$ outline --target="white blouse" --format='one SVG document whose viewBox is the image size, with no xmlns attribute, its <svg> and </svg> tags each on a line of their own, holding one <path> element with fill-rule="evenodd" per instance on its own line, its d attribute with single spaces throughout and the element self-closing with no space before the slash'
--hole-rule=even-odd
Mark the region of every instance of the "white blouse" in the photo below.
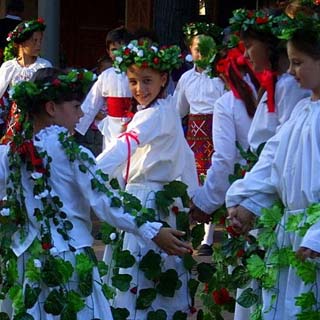
<svg viewBox="0 0 320 320">
<path fill-rule="evenodd" d="M 279 78 L 276 84 L 275 91 L 275 112 L 268 112 L 267 101 L 267 92 L 264 93 L 257 107 L 248 135 L 248 139 L 252 151 L 257 151 L 259 145 L 265 142 L 274 135 L 280 126 L 289 119 L 291 113 L 297 102 L 306 97 L 310 96 L 311 91 L 300 88 L 298 83 L 293 76 L 287 73 L 283 73 Z"/>
<path fill-rule="evenodd" d="M 92 87 L 81 106 L 84 116 L 80 120 L 79 124 L 77 125 L 76 130 L 83 135 L 85 134 L 90 126 L 94 120 L 97 114 L 105 104 L 105 97 L 131 97 L 132 95 L 130 91 L 127 77 L 125 73 L 117 73 L 113 67 L 111 67 L 103 71 L 99 76 L 97 80 Z"/>
<path fill-rule="evenodd" d="M 276 135 L 268 141 L 260 156 L 259 160 L 250 173 L 247 173 L 243 179 L 235 181 L 231 186 L 226 195 L 226 203 L 227 207 L 231 207 L 240 204 L 256 214 L 260 216 L 261 208 L 270 207 L 277 198 L 280 198 L 287 210 L 298 210 L 303 209 L 313 203 L 319 203 L 320 199 L 320 181 L 318 175 L 320 171 L 320 101 L 311 101 L 310 98 L 305 98 L 298 103 L 293 111 L 289 120 L 285 122 Z M 320 221 L 309 230 L 303 239 L 302 245 L 320 252 Z"/>
<path fill-rule="evenodd" d="M 177 84 L 174 94 L 177 100 L 177 107 L 181 117 L 183 117 L 190 113 L 193 114 L 213 114 L 215 101 L 225 93 L 226 91 L 224 83 L 219 77 L 211 78 L 204 72 L 201 73 L 196 71 L 195 67 L 191 68 L 193 69 L 187 71 L 182 75 Z"/>
<path fill-rule="evenodd" d="M 96 191 L 92 190 L 91 185 L 92 176 L 88 173 L 84 173 L 79 170 L 79 161 L 70 162 L 58 139 L 59 133 L 66 132 L 66 129 L 58 126 L 52 126 L 44 129 L 37 134 L 34 139 L 34 144 L 39 152 L 46 151 L 52 159 L 49 184 L 52 187 L 51 196 L 58 195 L 63 203 L 61 210 L 67 213 L 67 217 L 73 225 L 73 229 L 69 231 L 70 240 L 70 244 L 77 249 L 88 246 L 92 246 L 93 242 L 93 238 L 91 234 L 92 222 L 91 224 L 90 214 L 91 208 L 99 218 L 120 229 L 133 233 L 144 241 L 150 241 L 159 231 L 161 224 L 157 223 L 147 223 L 138 228 L 135 221 L 134 217 L 124 212 L 122 208 L 118 208 L 110 207 L 110 199 L 105 195 Z M 41 206 L 41 201 L 34 198 L 32 181 L 30 178 L 30 173 L 23 169 L 22 172 L 22 183 L 24 187 L 29 221 L 28 230 L 28 234 L 22 243 L 19 235 L 21 234 L 17 233 L 13 236 L 12 243 L 12 248 L 17 256 L 21 255 L 28 248 L 35 238 L 40 236 L 40 227 L 34 216 L 34 209 Z M 0 151 L 0 195 L 2 200 L 5 196 L 6 182 L 10 173 L 8 166 L 8 146 L 2 145 Z M 52 223 L 51 228 L 54 247 L 58 252 L 69 251 L 68 243 L 62 239 L 61 235 L 56 230 L 57 227 Z M 95 158 L 88 149 L 81 147 L 83 152 L 86 152 L 91 158 Z M 90 168 L 93 172 L 98 169 L 97 165 Z"/>
<path fill-rule="evenodd" d="M 194 155 L 192 151 L 185 140 L 181 124 L 181 121 L 175 108 L 175 97 L 169 96 L 165 99 L 158 99 L 151 107 L 143 109 L 143 106 L 138 106 L 139 110 L 134 116 L 132 120 L 128 125 L 126 133 L 113 140 L 97 158 L 97 162 L 104 172 L 112 175 L 119 167 L 123 170 L 122 175 L 125 176 L 126 168 L 128 161 L 128 140 L 131 151 L 129 174 L 128 183 L 137 183 L 146 184 L 151 183 L 162 184 L 175 180 L 179 178 L 189 186 L 190 190 L 194 189 L 197 185 L 197 176 Z M 127 133 L 135 135 L 136 139 L 127 136 Z"/>
</svg>

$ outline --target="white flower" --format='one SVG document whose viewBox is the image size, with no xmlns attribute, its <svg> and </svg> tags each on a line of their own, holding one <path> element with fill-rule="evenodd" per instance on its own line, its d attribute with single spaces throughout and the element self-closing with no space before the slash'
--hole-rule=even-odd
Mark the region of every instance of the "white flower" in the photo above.
<svg viewBox="0 0 320 320">
<path fill-rule="evenodd" d="M 193 55 L 190 54 L 186 55 L 185 60 L 188 62 L 192 62 L 193 60 L 192 56 Z"/>
<path fill-rule="evenodd" d="M 138 58 L 139 57 L 143 57 L 144 55 L 144 54 L 143 50 L 139 50 L 137 53 Z"/>
<path fill-rule="evenodd" d="M 8 90 L 9 97 L 12 98 L 13 95 L 15 91 L 13 88 L 12 88 Z"/>
<path fill-rule="evenodd" d="M 109 236 L 110 240 L 112 241 L 116 239 L 117 237 L 116 233 L 111 233 Z"/>
<path fill-rule="evenodd" d="M 1 215 L 4 216 L 9 216 L 10 214 L 10 209 L 8 208 L 3 208 L 0 212 Z"/>
<path fill-rule="evenodd" d="M 121 63 L 123 60 L 123 58 L 119 56 L 118 56 L 114 59 L 119 63 Z"/>
<path fill-rule="evenodd" d="M 158 48 L 154 46 L 151 46 L 151 48 L 155 53 L 158 52 Z"/>
<path fill-rule="evenodd" d="M 132 51 L 135 51 L 133 52 L 138 53 L 139 51 L 139 49 L 137 47 L 133 46 Z"/>
<path fill-rule="evenodd" d="M 48 196 L 49 192 L 47 189 L 42 192 L 34 196 L 35 198 L 35 199 L 39 200 Z"/>
<path fill-rule="evenodd" d="M 6 40 L 6 41 L 10 42 L 8 41 L 11 41 L 11 37 L 7 37 Z"/>
<path fill-rule="evenodd" d="M 134 48 L 134 45 L 131 43 L 129 43 L 127 47 L 127 48 L 131 49 L 130 50 Z"/>
<path fill-rule="evenodd" d="M 34 266 L 37 268 L 41 268 L 42 264 L 40 260 L 38 259 L 34 259 L 33 263 L 34 261 Z"/>
<path fill-rule="evenodd" d="M 55 255 L 59 252 L 58 251 L 56 247 L 52 247 L 50 250 L 50 254 Z"/>
<path fill-rule="evenodd" d="M 31 175 L 32 178 L 36 180 L 41 178 L 43 175 L 42 173 L 38 172 L 33 172 Z"/>
<path fill-rule="evenodd" d="M 26 23 L 24 24 L 25 28 L 28 28 L 30 26 L 28 25 L 30 24 Z"/>
</svg>

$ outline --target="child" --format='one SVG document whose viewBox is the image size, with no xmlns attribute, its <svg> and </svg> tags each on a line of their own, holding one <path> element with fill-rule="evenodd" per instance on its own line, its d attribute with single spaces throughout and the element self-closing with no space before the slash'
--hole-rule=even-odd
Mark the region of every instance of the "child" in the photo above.
<svg viewBox="0 0 320 320">
<path fill-rule="evenodd" d="M 177 98 L 177 107 L 182 119 L 188 114 L 187 140 L 196 157 L 197 170 L 200 183 L 204 179 L 200 177 L 205 175 L 211 164 L 211 157 L 214 149 L 212 141 L 213 106 L 216 100 L 225 93 L 225 86 L 223 81 L 219 77 L 210 78 L 203 69 L 194 64 L 193 69 L 186 71 L 179 80 L 174 94 Z M 222 41 L 222 29 L 214 24 L 200 23 L 190 23 L 184 27 L 184 34 L 194 62 L 202 58 L 199 50 L 199 43 L 200 39 L 203 35 L 210 36 L 216 40 Z M 198 255 L 212 255 L 212 249 L 214 226 L 210 223 L 205 225 L 205 236 L 198 251 Z"/>
<path fill-rule="evenodd" d="M 162 99 L 168 79 L 168 73 L 175 67 L 180 66 L 180 50 L 176 46 L 160 48 L 155 45 L 149 45 L 147 41 L 142 45 L 138 45 L 138 41 L 133 41 L 116 52 L 115 64 L 121 72 L 126 72 L 133 97 L 138 102 L 137 111 L 125 132 L 112 142 L 97 159 L 98 163 L 102 170 L 112 176 L 120 168 L 126 182 L 126 190 L 140 199 L 144 206 L 155 209 L 155 192 L 162 190 L 164 185 L 179 178 L 188 185 L 190 193 L 197 182 L 195 163 L 193 154 L 185 141 L 179 117 L 175 107 L 175 101 L 172 96 Z M 129 319 L 147 319 L 150 313 L 162 309 L 166 314 L 166 318 L 170 319 L 182 312 L 186 315 L 191 304 L 189 297 L 187 285 L 189 274 L 179 257 L 171 257 L 165 256 L 153 245 L 142 247 L 136 236 L 126 233 L 123 242 L 123 250 L 128 250 L 135 258 L 134 266 L 119 270 L 120 274 L 129 274 L 133 277 L 130 283 L 130 289 L 126 292 L 117 292 L 113 306 L 119 308 L 127 308 L 130 313 Z M 175 274 L 168 284 L 175 287 L 174 294 L 166 296 L 156 291 L 157 281 L 150 280 L 138 266 L 150 251 L 154 251 L 161 261 L 154 260 L 154 264 L 160 264 L 162 274 L 171 273 Z M 168 216 L 159 211 L 155 212 L 157 219 L 163 220 L 172 226 L 176 226 L 176 215 L 170 210 Z M 152 299 L 145 307 L 141 307 L 142 299 L 145 290 L 150 291 Z M 180 285 L 176 286 L 178 280 Z"/>
<path fill-rule="evenodd" d="M 284 214 L 278 217 L 272 210 L 273 220 L 277 225 L 275 230 L 276 238 L 269 250 L 263 263 L 269 270 L 276 271 L 274 284 L 266 288 L 263 293 L 262 310 L 263 319 L 272 319 L 276 320 L 285 319 L 319 318 L 319 267 L 312 260 L 301 262 L 295 256 L 294 251 L 303 260 L 318 257 L 320 252 L 319 239 L 319 218 L 314 219 L 313 213 L 318 213 L 319 193 L 319 185 L 316 172 L 318 172 L 320 143 L 319 136 L 319 116 L 320 86 L 319 73 L 320 69 L 319 32 L 319 22 L 318 17 L 308 17 L 299 15 L 284 26 L 282 36 L 288 39 L 287 49 L 290 63 L 289 70 L 290 74 L 296 78 L 302 88 L 312 90 L 311 97 L 306 98 L 297 103 L 289 119 L 266 144 L 257 163 L 251 172 L 245 175 L 244 179 L 236 181 L 227 192 L 226 201 L 229 211 L 231 225 L 239 232 L 246 233 L 251 227 L 255 216 L 260 216 L 263 208 L 270 208 L 275 200 L 280 199 L 284 206 Z M 285 253 L 285 260 L 281 260 L 281 253 Z M 305 275 L 312 276 L 306 279 Z"/>
<path fill-rule="evenodd" d="M 94 211 L 100 219 L 135 235 L 146 244 L 152 239 L 157 243 L 164 243 L 164 249 L 173 254 L 183 254 L 189 250 L 188 246 L 173 235 L 181 236 L 183 233 L 166 228 L 161 228 L 162 224 L 146 222 L 138 228 L 134 217 L 126 212 L 118 205 L 112 208 L 111 197 L 116 195 L 107 186 L 99 172 L 92 155 L 87 149 L 79 147 L 70 136 L 74 131 L 75 125 L 83 114 L 80 105 L 93 79 L 92 72 L 72 70 L 67 74 L 52 68 L 37 70 L 31 82 L 22 82 L 13 89 L 13 98 L 19 106 L 21 113 L 19 120 L 23 131 L 15 132 L 14 139 L 10 144 L 1 146 L 0 159 L 1 221 L 1 276 L 3 280 L 1 296 L 8 300 L 2 306 L 2 310 L 10 314 L 11 305 L 15 316 L 37 319 L 51 319 L 56 317 L 68 319 L 112 319 L 110 308 L 102 289 L 96 261 L 92 248 L 93 242 L 91 232 L 90 209 Z M 171 242 L 169 232 L 174 239 L 172 248 L 167 245 Z M 181 243 L 184 247 L 178 249 Z"/>
<path fill-rule="evenodd" d="M 128 85 L 128 81 L 126 75 L 123 73 L 116 73 L 114 68 L 111 67 L 101 73 L 96 82 L 92 87 L 83 103 L 82 108 L 84 115 L 77 126 L 76 130 L 81 134 L 84 135 L 94 120 L 97 114 L 104 105 L 105 107 L 107 117 L 103 119 L 99 125 L 99 127 L 104 134 L 104 145 L 106 146 L 110 141 L 113 138 L 120 134 L 123 130 L 123 124 L 130 118 L 131 98 L 131 94 Z M 111 59 L 114 60 L 114 50 L 118 49 L 129 41 L 130 36 L 127 30 L 122 27 L 109 31 L 106 38 L 106 50 Z"/>
<path fill-rule="evenodd" d="M 39 57 L 43 35 L 45 28 L 44 20 L 41 17 L 36 20 L 32 20 L 20 23 L 13 31 L 9 33 L 7 40 L 9 43 L 5 51 L 5 62 L 1 65 L 0 72 L 0 86 L 1 108 L 0 123 L 2 123 L 2 128 L 5 129 L 5 124 L 7 121 L 7 126 L 13 126 L 15 122 L 14 115 L 16 108 L 14 105 L 10 110 L 10 106 L 8 100 L 7 90 L 9 90 L 11 86 L 21 81 L 26 81 L 30 79 L 35 71 L 41 68 L 47 67 L 51 67 L 51 62 Z M 4 143 L 11 139 L 12 133 L 11 127 L 7 128 L 6 136 L 3 141 Z M 8 116 L 9 109 L 10 111 L 10 115 L 8 119 Z M 4 131 L 2 131 L 1 136 L 3 135 Z"/>
</svg>

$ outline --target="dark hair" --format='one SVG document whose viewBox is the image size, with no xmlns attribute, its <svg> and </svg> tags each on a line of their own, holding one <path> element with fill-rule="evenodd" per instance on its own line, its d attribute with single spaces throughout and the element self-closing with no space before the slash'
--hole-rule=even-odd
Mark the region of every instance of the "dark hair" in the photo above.
<svg viewBox="0 0 320 320">
<path fill-rule="evenodd" d="M 54 98 L 49 98 L 45 95 L 40 95 L 35 99 L 30 99 L 28 106 L 29 110 L 27 111 L 32 114 L 36 114 L 41 113 L 46 102 L 51 100 L 58 104 L 68 101 L 76 100 L 82 102 L 86 95 L 81 86 L 76 86 L 71 90 L 56 90 L 55 93 Z M 68 74 L 64 70 L 56 68 L 41 68 L 36 71 L 30 80 L 36 84 L 40 87 L 47 83 L 51 83 L 60 76 Z"/>
<path fill-rule="evenodd" d="M 107 50 L 109 50 L 109 46 L 113 43 L 118 42 L 118 43 L 122 43 L 122 42 L 126 44 L 131 40 L 131 36 L 127 29 L 125 27 L 121 26 L 108 32 L 107 36 L 106 37 L 106 44 Z"/>
<path fill-rule="evenodd" d="M 141 27 L 135 31 L 133 35 L 133 39 L 138 40 L 144 38 L 142 39 L 146 39 L 146 38 L 151 40 L 151 42 L 155 43 L 159 43 L 159 39 L 155 31 L 153 30 L 148 29 Z"/>
<path fill-rule="evenodd" d="M 22 13 L 24 10 L 24 1 L 22 0 L 12 0 L 7 4 L 6 9 L 6 11 L 9 12 L 15 12 Z"/>
</svg>

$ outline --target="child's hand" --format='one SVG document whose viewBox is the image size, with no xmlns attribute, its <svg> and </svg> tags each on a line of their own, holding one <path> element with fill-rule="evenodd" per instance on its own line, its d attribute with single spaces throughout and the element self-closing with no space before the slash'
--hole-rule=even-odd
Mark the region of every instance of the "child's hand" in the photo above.
<svg viewBox="0 0 320 320">
<path fill-rule="evenodd" d="M 253 227 L 255 219 L 255 215 L 252 212 L 241 206 L 235 206 L 237 207 L 232 207 L 228 208 L 228 218 L 226 218 L 230 221 L 230 225 L 235 231 L 236 232 L 240 234 L 247 234 Z"/>
<path fill-rule="evenodd" d="M 203 211 L 195 205 L 192 202 L 191 204 L 189 214 L 191 224 L 196 223 L 209 223 L 211 220 L 211 215 L 208 214 Z"/>
<path fill-rule="evenodd" d="M 308 248 L 304 247 L 301 247 L 297 250 L 296 255 L 299 259 L 300 259 L 304 261 L 305 260 L 308 258 L 314 259 L 320 257 L 320 253 L 312 250 Z"/>
<path fill-rule="evenodd" d="M 169 255 L 177 255 L 181 256 L 187 253 L 193 252 L 192 251 L 192 247 L 188 244 L 185 242 L 181 241 L 178 237 L 184 236 L 186 232 L 179 231 L 175 229 L 172 228 L 162 227 L 159 232 L 152 240 L 162 249 Z"/>
</svg>

